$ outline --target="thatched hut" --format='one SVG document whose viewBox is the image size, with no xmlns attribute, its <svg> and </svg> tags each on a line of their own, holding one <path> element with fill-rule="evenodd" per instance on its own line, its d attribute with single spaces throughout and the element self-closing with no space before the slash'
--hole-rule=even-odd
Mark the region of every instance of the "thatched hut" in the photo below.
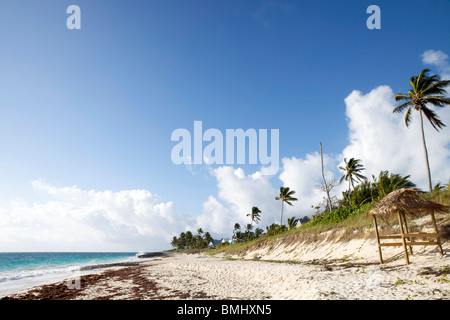
<svg viewBox="0 0 450 320">
<path fill-rule="evenodd" d="M 448 213 L 449 207 L 426 199 L 418 195 L 419 191 L 413 189 L 403 188 L 392 192 L 377 203 L 374 207 L 367 215 L 368 217 L 372 216 L 373 218 L 378 246 L 380 262 L 383 263 L 381 246 L 403 246 L 404 248 L 406 263 L 409 264 L 409 259 L 407 247 L 408 245 L 410 254 L 412 254 L 412 245 L 437 245 L 442 256 L 443 254 L 441 243 L 436 223 L 435 213 L 441 212 Z M 410 233 L 406 221 L 406 216 L 416 216 L 425 213 L 430 214 L 434 227 L 435 233 Z M 380 236 L 378 230 L 377 217 L 387 221 L 389 217 L 397 215 L 401 234 L 386 235 Z M 401 239 L 401 242 L 396 242 L 380 243 L 384 239 Z M 435 241 L 413 241 L 413 238 L 430 238 Z"/>
</svg>

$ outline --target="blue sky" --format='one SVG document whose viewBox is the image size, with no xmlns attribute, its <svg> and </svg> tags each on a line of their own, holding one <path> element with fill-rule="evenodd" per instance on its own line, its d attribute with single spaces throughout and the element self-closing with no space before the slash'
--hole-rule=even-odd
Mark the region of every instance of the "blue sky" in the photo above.
<svg viewBox="0 0 450 320">
<path fill-rule="evenodd" d="M 205 202 L 212 196 L 231 212 L 236 208 L 227 201 L 220 178 L 203 165 L 188 169 L 183 165 L 177 166 L 172 163 L 170 153 L 175 143 L 170 140 L 171 133 L 179 127 L 193 131 L 193 121 L 202 120 L 204 128 L 231 129 L 280 129 L 280 158 L 306 159 L 307 155 L 318 151 L 319 141 L 324 144 L 324 150 L 333 160 L 341 156 L 349 145 L 349 104 L 344 100 L 356 89 L 364 95 L 381 85 L 388 86 L 395 93 L 408 91 L 409 77 L 428 66 L 435 74 L 445 70 L 446 65 L 424 65 L 423 53 L 428 49 L 450 54 L 450 24 L 447 16 L 450 11 L 450 1 L 405 1 L 216 1 L 192 0 L 180 1 L 122 0 L 20 1 L 0 0 L 0 148 L 0 202 L 8 213 L 15 198 L 24 201 L 30 208 L 56 201 L 49 188 L 64 188 L 76 186 L 81 190 L 101 191 L 147 190 L 163 203 L 173 202 L 177 215 L 186 216 L 191 227 L 199 223 L 191 221 L 202 212 L 206 215 Z M 381 10 L 381 30 L 369 30 L 366 26 L 367 6 L 377 4 Z M 81 9 L 81 30 L 68 30 L 66 7 L 76 3 Z M 276 190 L 288 181 L 277 174 L 268 180 Z M 261 169 L 256 165 L 244 165 L 245 177 Z M 336 164 L 331 161 L 330 174 L 337 177 Z M 450 178 L 436 168 L 440 179 Z M 286 168 L 280 168 L 280 173 L 288 174 Z M 438 166 L 449 163 L 446 157 Z M 178 226 L 170 232 L 180 232 Z"/>
</svg>

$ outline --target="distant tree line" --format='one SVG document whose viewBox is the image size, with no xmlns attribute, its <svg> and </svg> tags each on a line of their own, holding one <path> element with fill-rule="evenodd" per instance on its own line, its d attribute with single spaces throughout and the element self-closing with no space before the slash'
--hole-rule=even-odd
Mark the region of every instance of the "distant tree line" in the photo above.
<svg viewBox="0 0 450 320">
<path fill-rule="evenodd" d="M 191 231 L 181 232 L 179 236 L 174 236 L 172 239 L 171 244 L 174 248 L 181 249 L 189 248 L 190 249 L 204 249 L 208 247 L 214 240 L 209 232 L 203 232 L 202 228 L 199 228 L 196 235 L 193 235 Z"/>
</svg>

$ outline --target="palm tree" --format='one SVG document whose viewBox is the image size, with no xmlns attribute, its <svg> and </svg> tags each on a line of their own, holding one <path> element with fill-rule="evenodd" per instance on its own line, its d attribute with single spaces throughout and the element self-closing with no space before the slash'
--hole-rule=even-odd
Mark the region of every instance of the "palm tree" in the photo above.
<svg viewBox="0 0 450 320">
<path fill-rule="evenodd" d="M 240 224 L 239 223 L 235 223 L 233 233 L 233 239 L 237 240 L 237 231 L 238 233 L 241 228 Z"/>
<path fill-rule="evenodd" d="M 211 242 L 212 244 L 213 240 L 213 239 L 209 232 L 205 232 L 204 237 L 205 243 L 206 241 L 206 246 L 208 247 Z"/>
<path fill-rule="evenodd" d="M 250 240 L 253 236 L 252 232 L 253 228 L 252 224 L 247 224 L 245 229 L 246 229 L 244 233 L 246 240 Z"/>
<path fill-rule="evenodd" d="M 282 224 L 283 210 L 284 206 L 284 202 L 292 206 L 294 205 L 290 202 L 293 201 L 297 201 L 298 199 L 291 196 L 295 194 L 295 191 L 290 189 L 289 187 L 280 187 L 280 192 L 279 196 L 275 197 L 275 200 L 281 200 L 282 206 L 280 223 L 280 227 Z"/>
<path fill-rule="evenodd" d="M 263 229 L 259 228 L 256 228 L 254 234 L 255 234 L 255 238 L 258 238 L 262 236 L 264 232 Z"/>
<path fill-rule="evenodd" d="M 251 217 L 252 224 L 254 221 L 256 224 L 258 223 L 260 219 L 260 215 L 261 211 L 260 209 L 256 207 L 252 207 L 252 211 L 251 214 L 248 214 L 246 215 Z"/>
<path fill-rule="evenodd" d="M 191 231 L 186 231 L 185 236 L 185 246 L 191 247 L 193 244 L 193 240 L 194 238 Z"/>
<path fill-rule="evenodd" d="M 403 188 L 414 188 L 417 186 L 409 180 L 410 176 L 408 175 L 404 177 L 398 174 L 390 173 L 386 170 L 387 171 L 380 171 L 378 178 L 373 175 L 372 176 L 373 181 L 371 189 L 372 189 L 372 194 L 377 194 L 377 199 L 372 200 L 380 200 L 388 194 L 396 190 Z"/>
<path fill-rule="evenodd" d="M 394 108 L 393 113 L 403 113 L 406 109 L 405 119 L 405 123 L 408 128 L 411 121 L 411 112 L 413 107 L 415 111 L 419 111 L 421 128 L 422 140 L 427 168 L 429 191 L 432 191 L 431 175 L 425 138 L 422 113 L 425 115 L 435 130 L 438 131 L 446 126 L 438 117 L 435 112 L 427 107 L 427 103 L 437 107 L 445 107 L 446 105 L 450 105 L 450 98 L 445 97 L 446 92 L 445 87 L 450 84 L 450 80 L 441 81 L 439 75 L 428 76 L 429 69 L 423 69 L 418 76 L 414 76 L 410 78 L 411 90 L 408 90 L 408 94 L 395 94 L 395 100 L 399 101 L 403 100 L 406 101 Z"/>
<path fill-rule="evenodd" d="M 288 218 L 288 230 L 290 230 L 296 227 L 296 226 L 299 221 L 299 219 L 294 216 L 295 217 Z"/>
<path fill-rule="evenodd" d="M 349 182 L 349 197 L 352 187 L 354 190 L 354 181 L 359 180 L 357 181 L 366 180 L 368 179 L 360 173 L 363 170 L 365 170 L 361 164 L 360 165 L 361 160 L 359 159 L 352 158 L 347 162 L 347 158 L 344 158 L 345 167 L 340 166 L 339 169 L 343 170 L 345 172 L 343 176 L 341 178 L 339 182 L 341 184 L 344 179 Z"/>
<path fill-rule="evenodd" d="M 177 247 L 178 245 L 179 240 L 178 239 L 176 236 L 173 236 L 171 243 L 171 244 L 173 247 Z"/>
<path fill-rule="evenodd" d="M 236 242 L 238 242 L 243 241 L 244 237 L 244 235 L 241 231 L 237 231 L 235 234 L 235 238 Z"/>
<path fill-rule="evenodd" d="M 181 232 L 177 242 L 177 245 L 179 249 L 183 249 L 187 244 L 186 243 L 186 234 L 183 232 Z"/>
</svg>

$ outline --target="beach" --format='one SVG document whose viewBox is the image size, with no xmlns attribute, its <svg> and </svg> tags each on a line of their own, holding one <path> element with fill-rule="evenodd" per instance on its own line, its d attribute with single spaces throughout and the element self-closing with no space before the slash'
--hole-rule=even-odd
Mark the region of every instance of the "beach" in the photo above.
<svg viewBox="0 0 450 320">
<path fill-rule="evenodd" d="M 79 289 L 68 289 L 67 283 L 63 282 L 18 292 L 7 297 L 10 299 L 123 300 L 284 300 L 450 300 L 450 263 L 448 242 L 443 244 L 444 256 L 440 256 L 435 247 L 429 246 L 417 249 L 414 255 L 410 256 L 411 264 L 407 265 L 401 255 L 394 261 L 380 265 L 377 261 L 378 254 L 374 245 L 366 241 L 366 246 L 358 252 L 369 256 L 365 258 L 337 259 L 328 253 L 327 258 L 292 261 L 271 259 L 248 259 L 244 256 L 235 256 L 176 253 L 132 266 L 112 269 L 99 274 L 81 276 L 81 284 Z M 340 245 L 343 247 L 352 245 L 348 243 Z"/>
</svg>

